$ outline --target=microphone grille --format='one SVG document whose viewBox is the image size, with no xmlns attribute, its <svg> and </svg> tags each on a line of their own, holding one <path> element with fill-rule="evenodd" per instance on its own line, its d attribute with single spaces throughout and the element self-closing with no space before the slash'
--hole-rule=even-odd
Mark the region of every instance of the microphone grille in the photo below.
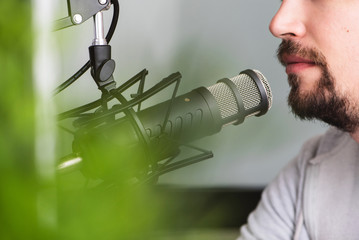
<svg viewBox="0 0 359 240">
<path fill-rule="evenodd" d="M 255 81 L 252 77 L 246 73 L 242 73 L 229 79 L 235 86 L 239 93 L 241 97 L 244 108 L 247 114 L 246 117 L 258 114 L 260 110 L 252 111 L 250 110 L 255 109 L 262 103 L 262 99 L 258 84 L 262 84 L 262 88 L 264 88 L 267 100 L 268 100 L 268 108 L 267 110 L 271 108 L 272 104 L 272 95 L 270 87 L 265 77 L 257 70 L 251 70 L 257 77 L 260 81 L 260 83 Z M 237 101 L 238 101 L 232 89 L 229 85 L 224 82 L 220 82 L 207 88 L 214 97 L 217 103 L 223 120 L 239 114 L 245 114 L 240 112 Z"/>
<path fill-rule="evenodd" d="M 239 110 L 236 101 L 236 99 L 230 87 L 226 84 L 222 82 L 220 82 L 207 88 L 214 97 L 216 101 L 220 111 L 222 120 L 223 119 L 225 119 L 234 115 L 238 113 Z"/>
</svg>

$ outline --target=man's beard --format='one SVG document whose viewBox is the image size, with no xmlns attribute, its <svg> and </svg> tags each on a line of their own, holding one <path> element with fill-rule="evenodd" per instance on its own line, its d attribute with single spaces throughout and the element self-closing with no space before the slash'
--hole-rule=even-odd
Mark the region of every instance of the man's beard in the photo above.
<svg viewBox="0 0 359 240">
<path fill-rule="evenodd" d="M 355 111 L 351 111 L 350 104 L 348 98 L 339 94 L 335 89 L 335 80 L 330 72 L 324 56 L 317 50 L 303 47 L 298 44 L 291 41 L 283 41 L 280 45 L 278 51 L 278 59 L 284 66 L 283 55 L 286 54 L 299 56 L 311 60 L 321 69 L 321 77 L 315 85 L 312 91 L 305 92 L 301 92 L 300 89 L 301 80 L 299 76 L 295 74 L 288 74 L 288 80 L 291 90 L 288 99 L 288 103 L 292 110 L 292 112 L 302 120 L 309 120 L 318 119 L 323 121 L 338 128 L 351 133 L 355 131 L 359 122 L 359 117 Z"/>
</svg>

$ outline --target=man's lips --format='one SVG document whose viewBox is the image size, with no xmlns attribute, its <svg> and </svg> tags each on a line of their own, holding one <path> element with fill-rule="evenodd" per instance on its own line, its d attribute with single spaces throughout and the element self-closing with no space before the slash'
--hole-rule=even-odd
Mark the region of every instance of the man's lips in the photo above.
<svg viewBox="0 0 359 240">
<path fill-rule="evenodd" d="M 288 74 L 292 74 L 297 73 L 303 70 L 317 65 L 316 64 L 313 60 L 303 58 L 298 56 L 292 55 L 284 55 L 282 59 L 284 64 L 286 68 L 286 73 Z"/>
</svg>

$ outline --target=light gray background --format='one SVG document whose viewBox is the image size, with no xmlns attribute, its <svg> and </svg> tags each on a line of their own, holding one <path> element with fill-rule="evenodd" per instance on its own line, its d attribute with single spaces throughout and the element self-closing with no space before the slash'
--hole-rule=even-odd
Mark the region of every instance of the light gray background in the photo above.
<svg viewBox="0 0 359 240">
<path fill-rule="evenodd" d="M 273 38 L 268 29 L 269 22 L 280 5 L 280 1 L 256 0 L 130 0 L 121 0 L 120 5 L 121 9 L 118 27 L 111 43 L 113 57 L 117 65 L 114 77 L 119 85 L 144 68 L 150 70 L 146 82 L 147 88 L 154 85 L 161 79 L 174 72 L 180 71 L 183 77 L 179 92 L 184 93 L 200 86 L 210 86 L 223 77 L 231 77 L 248 68 L 260 70 L 267 78 L 271 86 L 274 97 L 272 109 L 264 116 L 258 118 L 254 117 L 247 119 L 242 125 L 225 127 L 220 133 L 202 140 L 195 144 L 215 152 L 213 158 L 165 175 L 160 178 L 160 183 L 210 187 L 216 186 L 259 187 L 266 185 L 288 161 L 296 155 L 304 141 L 311 136 L 324 132 L 326 128 L 324 124 L 304 122 L 295 119 L 286 104 L 286 98 L 289 90 L 284 71 L 276 59 L 276 50 L 280 40 Z M 57 36 L 61 76 L 64 80 L 81 67 L 88 59 L 88 48 L 93 38 L 93 24 L 91 19 L 81 25 L 53 33 Z M 84 77 L 57 97 L 59 111 L 95 100 L 100 94 L 88 73 Z M 154 96 L 147 104 L 165 101 L 170 95 Z M 65 0 L 60 7 L 59 17 L 67 16 Z M 109 24 L 112 10 L 105 13 L 107 25 Z"/>
</svg>

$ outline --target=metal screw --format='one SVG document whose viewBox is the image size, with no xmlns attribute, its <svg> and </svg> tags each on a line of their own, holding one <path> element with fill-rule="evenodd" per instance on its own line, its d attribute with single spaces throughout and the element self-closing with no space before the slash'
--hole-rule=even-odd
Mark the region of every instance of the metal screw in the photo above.
<svg viewBox="0 0 359 240">
<path fill-rule="evenodd" d="M 107 2 L 107 0 L 98 0 L 101 5 L 105 5 Z"/>
<path fill-rule="evenodd" d="M 76 24 L 80 24 L 83 20 L 82 16 L 80 14 L 76 14 L 73 16 L 73 20 Z"/>
</svg>

